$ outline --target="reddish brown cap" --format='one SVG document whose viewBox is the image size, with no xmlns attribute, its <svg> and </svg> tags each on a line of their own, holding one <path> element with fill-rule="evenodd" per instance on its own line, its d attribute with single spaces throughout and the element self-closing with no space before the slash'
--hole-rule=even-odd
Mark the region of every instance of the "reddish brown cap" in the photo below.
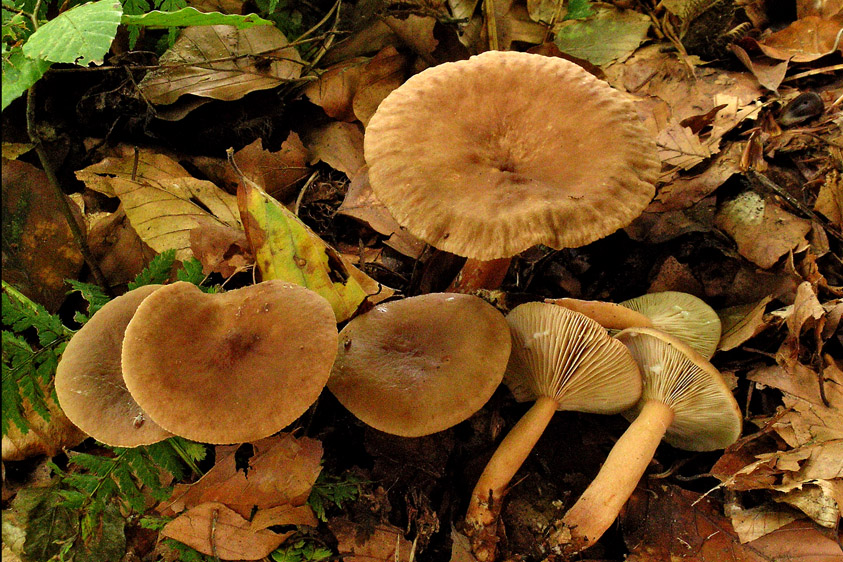
<svg viewBox="0 0 843 562">
<path fill-rule="evenodd" d="M 641 395 L 641 377 L 634 360 L 622 344 L 609 336 L 606 330 L 596 322 L 582 314 L 553 304 L 532 302 L 517 306 L 507 316 L 513 338 L 513 346 L 504 381 L 519 401 L 530 401 L 542 396 L 554 399 L 558 405 L 557 409 L 606 414 L 619 413 L 634 405 Z"/>
<path fill-rule="evenodd" d="M 178 282 L 161 288 L 142 303 L 126 330 L 122 356 L 125 383 L 136 400 L 160 425 L 173 433 L 196 441 L 221 444 L 253 441 L 277 432 L 298 418 L 318 397 L 328 378 L 336 351 L 337 333 L 335 317 L 329 303 L 319 295 L 303 287 L 278 280 L 272 280 L 221 294 L 206 294 L 190 283 Z"/>
<path fill-rule="evenodd" d="M 510 351 L 510 334 L 503 315 L 480 298 L 468 294 L 429 294 L 381 304 L 348 323 L 340 334 L 338 356 L 327 387 L 348 410 L 368 425 L 385 432 L 406 437 L 416 437 L 444 430 L 469 417 L 483 406 L 500 383 Z"/>
<path fill-rule="evenodd" d="M 387 96 L 369 122 L 363 144 L 373 193 L 410 233 L 440 249 L 479 260 L 509 257 L 537 244 L 560 248 L 584 246 L 627 225 L 643 211 L 653 196 L 660 165 L 655 144 L 640 121 L 630 99 L 568 60 L 525 53 L 490 51 L 459 62 L 441 64 L 417 74 Z"/>
<path fill-rule="evenodd" d="M 559 298 L 557 299 L 545 299 L 544 302 L 558 305 L 583 314 L 596 321 L 606 329 L 622 329 L 630 327 L 653 327 L 652 321 L 644 315 L 630 308 L 615 303 L 567 298 Z"/>
<path fill-rule="evenodd" d="M 694 295 L 673 291 L 666 291 L 647 294 L 619 303 L 624 307 L 642 314 L 651 320 L 652 327 L 667 333 L 683 341 L 707 359 L 711 358 L 716 350 L 721 336 L 721 322 L 716 312 L 706 303 Z"/>
<path fill-rule="evenodd" d="M 640 401 L 624 416 L 631 420 L 635 419 L 646 401 L 655 400 L 670 406 L 675 412 L 675 419 L 666 432 L 664 440 L 674 446 L 685 450 L 704 451 L 722 449 L 735 442 L 741 434 L 742 420 L 740 409 L 718 370 L 702 356 L 682 341 L 659 330 L 646 328 L 630 328 L 619 333 L 616 338 L 627 346 L 640 368 L 645 383 Z"/>
<path fill-rule="evenodd" d="M 129 447 L 152 444 L 172 436 L 160 427 L 143 411 L 130 394 L 124 382 L 121 366 L 121 349 L 126 328 L 141 302 L 162 285 L 147 285 L 133 290 L 108 302 L 71 338 L 64 351 L 56 371 L 55 386 L 60 406 L 70 420 L 85 433 L 110 446 Z"/>
</svg>

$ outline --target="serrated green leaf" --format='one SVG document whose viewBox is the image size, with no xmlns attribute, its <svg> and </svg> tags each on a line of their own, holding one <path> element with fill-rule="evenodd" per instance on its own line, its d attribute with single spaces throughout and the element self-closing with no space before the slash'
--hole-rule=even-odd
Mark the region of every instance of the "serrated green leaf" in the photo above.
<svg viewBox="0 0 843 562">
<path fill-rule="evenodd" d="M 53 63 L 37 58 L 31 58 L 25 55 L 21 47 L 13 47 L 9 52 L 3 54 L 2 65 L 2 109 L 4 110 L 16 99 L 22 95 L 43 76 Z"/>
<path fill-rule="evenodd" d="M 87 315 L 77 313 L 74 319 L 83 324 L 111 299 L 98 285 L 67 279 L 66 281 L 72 288 L 71 293 L 78 292 L 88 302 Z"/>
<path fill-rule="evenodd" d="M 92 62 L 100 64 L 109 49 L 114 38 L 123 13 L 122 5 L 115 0 L 100 0 L 73 8 L 63 13 L 42 26 L 31 36 L 23 46 L 23 54 L 34 59 L 41 59 L 53 62 L 70 63 L 85 66 Z"/>
<path fill-rule="evenodd" d="M 259 25 L 273 25 L 273 23 L 254 14 L 243 15 L 225 14 L 214 12 L 202 12 L 192 7 L 188 7 L 172 12 L 153 11 L 139 15 L 134 13 L 130 14 L 123 14 L 122 23 L 153 28 L 161 28 L 195 26 L 224 25 L 230 25 L 240 29 L 245 29 Z"/>
</svg>

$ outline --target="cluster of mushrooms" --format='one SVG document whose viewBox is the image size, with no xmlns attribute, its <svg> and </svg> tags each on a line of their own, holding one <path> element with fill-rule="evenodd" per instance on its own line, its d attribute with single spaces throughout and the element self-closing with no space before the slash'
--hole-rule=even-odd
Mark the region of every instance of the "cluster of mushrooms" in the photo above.
<svg viewBox="0 0 843 562">
<path fill-rule="evenodd" d="M 503 380 L 517 400 L 535 403 L 499 444 L 472 493 L 464 527 L 480 562 L 495 559 L 499 513 L 509 483 L 558 409 L 622 415 L 633 422 L 614 447 L 596 479 L 546 537 L 545 552 L 568 553 L 588 547 L 612 524 L 663 439 L 674 446 L 698 452 L 723 448 L 737 440 L 741 430 L 741 412 L 719 373 L 709 362 L 721 335 L 718 316 L 698 298 L 681 293 L 650 294 L 619 304 L 560 299 L 522 304 L 505 315 L 479 297 L 457 292 L 427 294 L 382 303 L 350 320 L 340 332 L 329 302 L 310 290 L 277 279 L 218 294 L 207 294 L 185 282 L 138 288 L 108 303 L 70 340 L 57 370 L 56 389 L 60 405 L 74 424 L 103 443 L 124 448 L 153 443 L 174 434 L 205 443 L 239 443 L 260 439 L 283 429 L 304 413 L 326 386 L 351 413 L 378 430 L 408 438 L 427 435 L 452 427 L 480 410 Z M 659 167 L 654 144 L 638 120 L 632 101 L 577 66 L 562 59 L 512 52 L 488 52 L 457 63 L 447 63 L 416 74 L 384 100 L 366 128 L 365 152 L 372 189 L 404 228 L 431 245 L 469 258 L 462 274 L 472 288 L 496 278 L 512 256 L 537 243 L 560 249 L 585 245 L 629 224 L 651 200 Z"/>
</svg>

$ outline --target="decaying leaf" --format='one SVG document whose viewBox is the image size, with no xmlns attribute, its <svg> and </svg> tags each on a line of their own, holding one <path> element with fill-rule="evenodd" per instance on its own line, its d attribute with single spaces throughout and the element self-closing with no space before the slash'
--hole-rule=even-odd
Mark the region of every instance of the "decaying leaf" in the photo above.
<svg viewBox="0 0 843 562">
<path fill-rule="evenodd" d="M 143 269 L 147 267 L 156 254 L 138 235 L 132 227 L 121 204 L 115 212 L 102 217 L 92 223 L 88 237 L 88 244 L 110 286 L 117 287 L 131 282 Z"/>
<path fill-rule="evenodd" d="M 228 101 L 239 99 L 253 91 L 276 87 L 300 76 L 303 63 L 295 48 L 287 47 L 288 41 L 281 31 L 273 26 L 258 26 L 239 30 L 232 26 L 218 25 L 214 26 L 194 26 L 184 29 L 173 47 L 161 57 L 161 68 L 148 73 L 138 85 L 142 93 L 153 104 L 171 104 L 184 94 L 188 94 Z"/>
<path fill-rule="evenodd" d="M 338 540 L 338 549 L 340 554 L 346 562 L 410 562 L 411 543 L 403 537 L 403 533 L 399 528 L 388 525 L 377 525 L 374 529 L 343 519 L 334 519 L 329 522 L 329 527 Z"/>
<path fill-rule="evenodd" d="M 600 8 L 595 15 L 587 20 L 574 20 L 565 22 L 557 28 L 554 42 L 562 51 L 600 66 L 619 59 L 624 59 L 631 55 L 646 38 L 651 21 L 647 15 L 631 10 L 620 10 L 613 8 Z"/>
<path fill-rule="evenodd" d="M 348 178 L 353 178 L 365 164 L 363 153 L 363 133 L 358 124 L 333 122 L 313 131 L 308 140 L 307 145 L 311 154 L 311 162 L 322 161 L 335 169 L 345 173 Z"/>
<path fill-rule="evenodd" d="M 3 224 L 2 231 L 3 245 L 2 260 L 4 280 L 15 285 L 25 295 L 46 307 L 50 311 L 57 310 L 66 297 L 65 278 L 75 278 L 83 263 L 82 257 L 59 205 L 56 193 L 50 185 L 44 172 L 30 164 L 21 161 L 4 159 L 2 165 L 2 206 Z M 76 206 L 70 201 L 71 209 Z"/>
<path fill-rule="evenodd" d="M 198 219 L 199 225 L 190 231 L 190 241 L 192 254 L 202 263 L 204 275 L 208 275 L 212 272 L 218 272 L 227 278 L 255 263 L 245 233 L 239 229 L 214 223 L 205 219 Z"/>
<path fill-rule="evenodd" d="M 267 529 L 253 530 L 249 521 L 223 504 L 216 502 L 208 502 L 189 509 L 167 524 L 161 531 L 161 535 L 179 541 L 204 554 L 224 560 L 259 560 L 267 556 L 281 544 L 292 532 L 277 534 Z"/>
<path fill-rule="evenodd" d="M 177 484 L 170 500 L 163 502 L 159 509 L 163 514 L 173 514 L 209 502 L 221 502 L 244 517 L 250 517 L 253 508 L 269 509 L 281 506 L 286 510 L 293 507 L 304 506 L 313 485 L 321 470 L 322 445 L 319 441 L 305 437 L 297 438 L 287 432 L 276 436 L 266 438 L 252 444 L 254 453 L 249 460 L 249 470 L 237 469 L 235 456 L 238 446 L 217 446 L 216 465 L 193 485 Z"/>
<path fill-rule="evenodd" d="M 797 62 L 810 62 L 836 51 L 843 51 L 843 46 L 840 40 L 840 30 L 843 25 L 843 16 L 838 16 L 827 19 L 823 19 L 817 16 L 808 16 L 795 21 L 785 28 L 768 36 L 758 44 L 764 54 L 772 58 Z"/>
<path fill-rule="evenodd" d="M 359 281 L 360 275 L 364 275 L 349 264 L 331 247 L 323 241 L 291 212 L 263 192 L 252 182 L 245 180 L 238 191 L 238 200 L 247 235 L 262 279 L 281 279 L 304 286 L 318 293 L 330 302 L 339 322 L 350 318 L 369 294 Z"/>
<path fill-rule="evenodd" d="M 721 320 L 722 333 L 718 348 L 723 351 L 734 349 L 753 337 L 757 335 L 769 325 L 764 319 L 766 305 L 773 299 L 768 296 L 755 303 L 740 305 L 719 311 L 718 314 Z"/>
<path fill-rule="evenodd" d="M 121 157 L 107 158 L 101 162 L 77 172 L 77 177 L 92 189 L 121 199 L 126 215 L 140 238 L 157 252 L 175 248 L 177 259 L 183 260 L 192 256 L 190 248 L 190 231 L 199 225 L 199 220 L 204 219 L 217 224 L 241 229 L 239 214 L 235 197 L 223 191 L 211 182 L 191 177 L 188 172 L 168 156 L 145 151 L 135 152 L 126 147 Z"/>
</svg>

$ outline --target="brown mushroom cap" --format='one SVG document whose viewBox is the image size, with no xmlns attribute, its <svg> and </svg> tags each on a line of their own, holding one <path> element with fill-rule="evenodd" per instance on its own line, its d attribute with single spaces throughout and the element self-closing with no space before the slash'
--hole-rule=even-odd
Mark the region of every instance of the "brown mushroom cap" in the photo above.
<svg viewBox="0 0 843 562">
<path fill-rule="evenodd" d="M 544 302 L 558 305 L 583 314 L 596 321 L 606 329 L 622 329 L 630 327 L 653 327 L 652 321 L 644 315 L 631 308 L 614 303 L 599 301 L 592 301 L 570 298 L 559 298 L 557 299 L 545 299 Z"/>
<path fill-rule="evenodd" d="M 620 305 L 642 314 L 652 321 L 652 327 L 676 337 L 689 345 L 707 359 L 711 358 L 716 350 L 721 334 L 721 322 L 717 314 L 709 305 L 699 298 L 686 292 L 666 291 L 646 294 L 620 303 Z"/>
<path fill-rule="evenodd" d="M 161 426 L 174 433 L 196 441 L 221 444 L 253 441 L 277 432 L 298 418 L 318 397 L 328 378 L 336 351 L 337 333 L 334 314 L 327 300 L 307 289 L 277 279 L 219 294 L 206 294 L 190 283 L 178 282 L 161 288 L 143 302 L 127 327 L 122 356 L 125 383 L 136 400 Z"/>
<path fill-rule="evenodd" d="M 126 389 L 121 367 L 121 350 L 126 328 L 141 302 L 162 285 L 146 285 L 128 292 L 112 300 L 102 307 L 69 341 L 56 370 L 55 387 L 59 404 L 71 422 L 87 434 L 107 445 L 119 447 L 133 447 L 155 443 L 172 436 L 148 417 Z"/>
<path fill-rule="evenodd" d="M 444 430 L 466 419 L 482 407 L 500 384 L 510 350 L 510 334 L 503 315 L 480 298 L 471 295 L 434 293 L 384 303 L 350 321 L 340 333 L 338 355 L 327 387 L 347 409 L 368 425 L 394 435 L 416 437 Z"/>
<path fill-rule="evenodd" d="M 397 221 L 414 235 L 440 249 L 471 258 L 485 260 L 512 256 L 538 243 L 557 248 L 578 247 L 608 235 L 634 220 L 650 202 L 660 165 L 655 147 L 629 99 L 580 67 L 564 59 L 517 52 L 490 51 L 459 62 L 442 64 L 417 74 L 387 96 L 369 122 L 363 142 L 372 190 Z"/>
<path fill-rule="evenodd" d="M 740 409 L 718 370 L 692 348 L 676 338 L 658 330 L 645 328 L 630 328 L 619 333 L 616 338 L 626 345 L 640 367 L 644 382 L 641 400 L 623 416 L 634 421 L 646 401 L 653 400 L 661 402 L 674 409 L 675 417 L 665 434 L 664 440 L 675 447 L 693 451 L 708 451 L 722 449 L 735 442 L 741 433 L 742 419 Z"/>
<path fill-rule="evenodd" d="M 607 334 L 606 330 L 593 320 L 580 313 L 553 304 L 532 302 L 517 306 L 507 316 L 513 338 L 512 351 L 504 380 L 518 401 L 529 401 L 545 395 L 558 403 L 557 410 L 612 414 L 621 412 L 635 404 L 641 394 L 641 378 L 634 360 L 625 347 Z"/>
</svg>

